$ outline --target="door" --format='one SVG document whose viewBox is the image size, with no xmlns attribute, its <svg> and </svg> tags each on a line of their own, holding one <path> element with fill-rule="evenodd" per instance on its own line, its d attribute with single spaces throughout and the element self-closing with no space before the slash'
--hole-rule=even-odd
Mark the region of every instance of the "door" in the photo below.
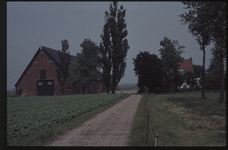
<svg viewBox="0 0 228 150">
<path fill-rule="evenodd" d="M 40 96 L 54 95 L 54 90 L 53 81 L 37 81 L 37 95 Z"/>
</svg>

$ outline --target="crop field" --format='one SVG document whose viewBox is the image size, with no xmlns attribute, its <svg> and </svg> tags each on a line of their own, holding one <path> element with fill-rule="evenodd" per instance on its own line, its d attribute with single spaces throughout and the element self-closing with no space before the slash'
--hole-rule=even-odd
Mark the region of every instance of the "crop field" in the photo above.
<svg viewBox="0 0 228 150">
<path fill-rule="evenodd" d="M 24 137 L 28 137 L 36 133 L 47 131 L 50 127 L 54 127 L 72 120 L 74 120 L 78 117 L 91 111 L 99 108 L 100 107 L 108 105 L 114 101 L 118 99 L 124 99 L 130 95 L 114 94 L 92 94 L 88 95 L 82 94 L 77 95 L 61 96 L 45 96 L 23 97 L 13 97 L 7 98 L 7 145 L 18 145 L 16 141 Z M 25 143 L 21 145 L 26 145 Z"/>
</svg>

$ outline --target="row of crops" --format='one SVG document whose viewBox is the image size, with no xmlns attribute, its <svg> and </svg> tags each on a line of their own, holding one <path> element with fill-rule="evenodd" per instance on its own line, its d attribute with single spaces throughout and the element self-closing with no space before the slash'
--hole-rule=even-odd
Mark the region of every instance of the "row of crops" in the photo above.
<svg viewBox="0 0 228 150">
<path fill-rule="evenodd" d="M 116 94 L 94 94 L 88 95 L 78 94 L 80 95 L 60 96 L 47 96 L 25 97 L 11 97 L 7 99 L 7 139 L 10 140 L 21 137 L 33 134 L 55 125 L 63 123 L 73 119 L 78 116 L 82 115 L 88 112 L 101 106 L 107 105 L 109 102 L 122 97 L 124 95 Z"/>
</svg>

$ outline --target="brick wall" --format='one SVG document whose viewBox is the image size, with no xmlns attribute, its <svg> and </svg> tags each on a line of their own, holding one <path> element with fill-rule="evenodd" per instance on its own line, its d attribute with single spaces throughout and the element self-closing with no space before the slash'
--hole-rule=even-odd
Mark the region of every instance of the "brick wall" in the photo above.
<svg viewBox="0 0 228 150">
<path fill-rule="evenodd" d="M 60 90 L 58 90 L 60 87 L 57 81 L 56 72 L 56 66 L 55 62 L 45 51 L 39 50 L 36 56 L 34 58 L 32 62 L 30 62 L 30 63 L 24 74 L 23 74 L 21 79 L 17 86 L 17 97 L 18 95 L 18 90 L 21 89 L 27 89 L 29 96 L 37 96 L 37 86 L 36 79 L 40 79 L 40 70 L 44 69 L 45 71 L 46 69 L 46 79 L 54 79 L 54 94 L 58 95 L 60 94 Z"/>
<path fill-rule="evenodd" d="M 28 94 L 28 96 L 37 96 L 37 84 L 36 80 L 39 79 L 40 79 L 40 70 L 46 70 L 46 79 L 54 79 L 53 83 L 54 85 L 54 95 L 61 95 L 60 86 L 56 76 L 56 68 L 57 66 L 55 62 L 47 53 L 48 52 L 39 49 L 33 60 L 30 63 L 24 74 L 23 74 L 21 79 L 17 85 L 16 89 L 17 95 L 17 97 L 19 93 L 17 92 L 21 89 L 26 89 Z M 69 95 L 74 94 L 74 87 L 71 83 L 67 82 L 66 82 L 64 86 L 64 95 Z M 97 93 L 102 93 L 102 83 L 103 82 L 99 81 L 97 83 Z M 77 86 L 80 87 L 80 94 L 82 94 L 82 86 Z M 76 89 L 75 91 L 75 94 L 79 94 Z M 87 86 L 85 92 L 87 95 Z M 77 88 L 76 85 L 75 88 Z"/>
</svg>

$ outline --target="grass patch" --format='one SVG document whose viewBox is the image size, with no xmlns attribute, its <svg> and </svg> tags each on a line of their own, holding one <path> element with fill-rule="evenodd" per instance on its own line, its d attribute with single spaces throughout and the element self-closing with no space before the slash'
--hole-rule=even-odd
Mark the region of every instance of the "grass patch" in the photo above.
<svg viewBox="0 0 228 150">
<path fill-rule="evenodd" d="M 7 104 L 7 138 L 8 136 L 7 143 L 8 146 L 43 146 L 48 145 L 55 139 L 59 136 L 64 134 L 68 131 L 78 126 L 86 121 L 91 118 L 102 112 L 115 104 L 116 104 L 130 95 L 122 94 L 95 94 L 86 95 L 57 96 L 30 97 L 18 98 L 9 98 Z M 32 124 L 29 116 L 26 112 L 27 107 L 33 107 L 33 105 L 39 108 L 40 114 L 36 110 L 28 114 L 35 114 L 37 122 L 36 122 L 29 131 L 23 129 L 25 126 L 29 126 L 29 122 Z M 77 101 L 78 107 L 78 111 L 76 111 L 72 114 L 68 114 L 72 111 L 70 106 L 76 107 L 77 105 L 73 104 L 76 99 L 80 99 L 83 103 Z M 58 120 L 58 123 L 54 123 L 50 125 L 50 119 L 53 118 L 49 116 L 56 114 L 56 120 Z M 19 121 L 15 121 L 15 119 L 10 119 L 9 115 L 14 116 L 18 116 L 22 122 L 26 122 L 22 125 Z M 12 136 L 8 135 L 11 131 L 8 129 L 13 128 L 18 128 L 19 128 L 17 132 L 21 133 L 16 135 L 15 137 L 16 131 L 13 131 Z M 98 100 L 106 98 L 107 102 L 102 101 L 102 103 Z M 23 130 L 29 132 L 23 135 Z M 42 122 L 42 126 L 38 126 L 40 122 Z M 19 104 L 15 104 L 16 99 Z M 57 110 L 52 108 L 54 105 Z M 38 130 L 35 132 L 31 132 L 36 129 Z M 12 121 L 13 126 L 14 127 L 10 126 Z M 98 103 L 100 105 L 94 105 Z M 49 107 L 45 107 L 46 104 Z"/>
<path fill-rule="evenodd" d="M 206 93 L 206 99 L 200 99 L 201 95 L 201 92 L 194 91 L 192 92 L 187 92 L 171 94 L 164 94 L 159 96 L 155 96 L 152 94 L 147 94 L 148 102 L 148 107 L 153 122 L 160 138 L 162 146 L 226 146 L 226 102 L 218 102 L 219 98 L 219 93 Z M 150 143 L 145 143 L 146 133 L 146 124 L 144 115 L 145 99 L 145 95 L 142 94 L 142 98 L 140 102 L 139 107 L 136 113 L 135 120 L 131 132 L 130 136 L 129 145 L 134 146 L 146 146 Z M 139 134 L 144 134 L 141 136 L 136 136 Z"/>
<path fill-rule="evenodd" d="M 149 146 L 147 145 L 149 144 L 145 143 L 146 137 L 146 123 L 144 113 L 144 106 L 145 106 L 143 101 L 145 96 L 146 95 L 142 94 L 142 97 L 138 106 L 138 108 L 135 115 L 134 121 L 130 134 L 128 145 L 133 146 Z"/>
</svg>

